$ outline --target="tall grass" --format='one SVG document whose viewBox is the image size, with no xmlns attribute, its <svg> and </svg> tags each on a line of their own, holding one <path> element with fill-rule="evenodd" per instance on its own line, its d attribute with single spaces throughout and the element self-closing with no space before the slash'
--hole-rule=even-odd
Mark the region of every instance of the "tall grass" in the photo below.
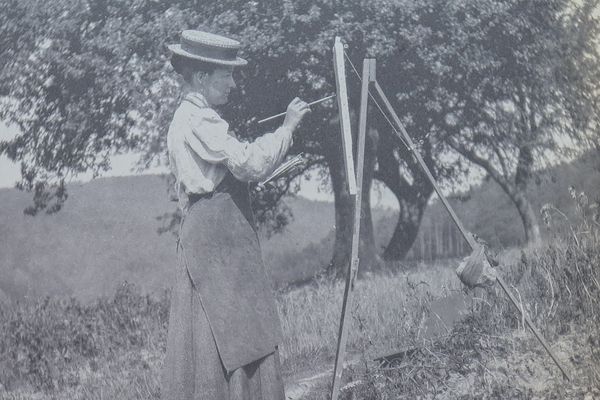
<svg viewBox="0 0 600 400">
<path fill-rule="evenodd" d="M 397 349 L 409 347 L 415 340 L 428 303 L 435 297 L 440 297 L 459 289 L 459 281 L 451 269 L 440 266 L 431 266 L 409 273 L 373 275 L 367 279 L 357 281 L 353 294 L 354 298 L 353 306 L 350 310 L 352 318 L 349 330 L 348 351 L 356 356 L 365 356 L 370 357 Z M 282 360 L 285 370 L 290 374 L 331 360 L 335 354 L 344 288 L 342 282 L 334 283 L 323 281 L 318 284 L 287 293 L 279 297 L 279 309 L 283 326 L 285 341 L 282 347 Z"/>
<path fill-rule="evenodd" d="M 502 270 L 503 275 L 520 301 L 520 305 L 541 328 L 548 335 L 554 336 L 570 332 L 576 325 L 592 323 L 596 325 L 600 323 L 600 219 L 597 202 L 590 204 L 583 192 L 577 193 L 571 189 L 574 204 L 575 216 L 570 219 L 561 211 L 547 203 L 540 211 L 552 239 L 541 245 L 532 246 L 519 252 L 518 257 L 514 255 L 503 263 Z M 523 322 L 515 311 L 514 307 L 506 301 L 497 301 L 488 311 L 491 316 L 499 317 L 494 322 L 504 322 L 511 328 L 523 327 Z M 488 293 L 489 298 L 503 297 L 498 288 L 492 293 Z"/>
</svg>

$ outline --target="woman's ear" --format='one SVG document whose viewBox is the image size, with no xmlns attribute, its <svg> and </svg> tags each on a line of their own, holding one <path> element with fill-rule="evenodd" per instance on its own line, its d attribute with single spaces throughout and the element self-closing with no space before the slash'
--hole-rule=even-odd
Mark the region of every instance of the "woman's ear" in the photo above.
<svg viewBox="0 0 600 400">
<path fill-rule="evenodd" d="M 205 72 L 201 71 L 195 71 L 192 75 L 192 82 L 194 87 L 198 89 L 204 89 L 205 87 L 205 79 L 207 75 Z"/>
</svg>

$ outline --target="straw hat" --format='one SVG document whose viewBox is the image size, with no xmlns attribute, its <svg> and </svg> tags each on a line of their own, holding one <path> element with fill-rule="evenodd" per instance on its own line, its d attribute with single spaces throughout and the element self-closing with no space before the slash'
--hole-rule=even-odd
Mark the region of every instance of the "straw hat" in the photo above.
<svg viewBox="0 0 600 400">
<path fill-rule="evenodd" d="M 237 56 L 238 51 L 241 46 L 240 42 L 223 36 L 206 32 L 194 30 L 184 30 L 181 34 L 181 43 L 168 45 L 169 50 L 175 54 L 192 59 L 219 65 L 230 66 L 242 66 L 247 64 L 246 60 Z"/>
</svg>

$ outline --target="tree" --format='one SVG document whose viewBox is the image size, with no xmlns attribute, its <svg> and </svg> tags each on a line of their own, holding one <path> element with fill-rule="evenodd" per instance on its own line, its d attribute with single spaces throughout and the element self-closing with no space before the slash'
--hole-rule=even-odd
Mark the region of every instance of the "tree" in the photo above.
<svg viewBox="0 0 600 400">
<path fill-rule="evenodd" d="M 434 61 L 442 68 L 451 68 L 452 72 L 442 83 L 442 96 L 449 109 L 440 119 L 446 134 L 442 138 L 447 145 L 475 165 L 479 166 L 503 189 L 518 210 L 528 243 L 540 241 L 540 233 L 535 212 L 526 194 L 527 187 L 539 168 L 550 163 L 558 157 L 572 154 L 571 150 L 585 147 L 587 140 L 597 127 L 599 86 L 598 21 L 593 12 L 597 3 L 589 1 L 576 4 L 569 1 L 514 1 L 465 1 L 449 3 L 439 2 L 444 17 L 438 24 L 440 35 L 444 35 L 444 47 L 450 50 Z M 564 141 L 572 141 L 572 149 L 565 145 Z"/>
<path fill-rule="evenodd" d="M 449 187 L 467 173 L 467 162 L 481 167 L 505 190 L 521 216 L 527 240 L 536 241 L 540 238 L 535 213 L 526 195 L 527 186 L 540 167 L 562 156 L 571 156 L 575 150 L 598 144 L 598 22 L 594 10 L 597 2 L 591 1 L 574 4 L 569 1 L 464 1 L 448 2 L 433 0 L 419 3 L 409 14 L 414 21 L 398 24 L 410 30 L 412 36 L 396 31 L 396 42 L 401 51 L 386 61 L 395 66 L 396 72 L 391 77 L 378 73 L 378 79 L 390 93 L 395 93 L 396 107 L 410 133 L 419 144 L 419 151 L 437 179 Z M 384 182 L 398 196 L 401 216 L 384 254 L 385 259 L 403 258 L 413 242 L 432 188 L 420 173 L 404 145 L 394 146 L 388 134 L 381 134 L 376 177 Z M 464 159 L 453 160 L 452 151 L 458 152 Z M 572 142 L 571 148 L 563 144 L 566 137 Z M 383 124 L 379 130 L 390 129 Z"/>
<path fill-rule="evenodd" d="M 28 41 L 12 41 L 4 51 L 14 57 L 3 66 L 1 86 L 6 95 L 1 116 L 19 127 L 20 133 L 14 140 L 0 144 L 0 150 L 13 160 L 21 162 L 22 180 L 18 187 L 34 192 L 34 204 L 27 212 L 34 213 L 46 207 L 55 212 L 66 198 L 65 183 L 74 174 L 91 170 L 95 175 L 109 167 L 109 154 L 139 147 L 142 129 L 147 125 L 149 109 L 145 99 L 151 89 L 140 84 L 146 78 L 155 78 L 161 64 L 156 62 L 153 37 L 163 34 L 158 20 L 151 24 L 146 2 L 129 3 L 99 1 L 83 2 L 66 0 L 48 3 L 28 0 L 22 7 L 27 10 L 16 23 Z"/>
</svg>

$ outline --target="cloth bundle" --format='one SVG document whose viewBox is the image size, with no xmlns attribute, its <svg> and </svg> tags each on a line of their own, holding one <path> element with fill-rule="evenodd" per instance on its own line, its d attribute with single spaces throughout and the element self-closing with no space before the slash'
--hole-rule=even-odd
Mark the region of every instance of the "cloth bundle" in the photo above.
<svg viewBox="0 0 600 400">
<path fill-rule="evenodd" d="M 492 287 L 496 280 L 496 272 L 490 264 L 483 245 L 478 245 L 471 254 L 463 259 L 455 271 L 462 282 L 464 284 L 470 288 L 479 287 Z"/>
</svg>

